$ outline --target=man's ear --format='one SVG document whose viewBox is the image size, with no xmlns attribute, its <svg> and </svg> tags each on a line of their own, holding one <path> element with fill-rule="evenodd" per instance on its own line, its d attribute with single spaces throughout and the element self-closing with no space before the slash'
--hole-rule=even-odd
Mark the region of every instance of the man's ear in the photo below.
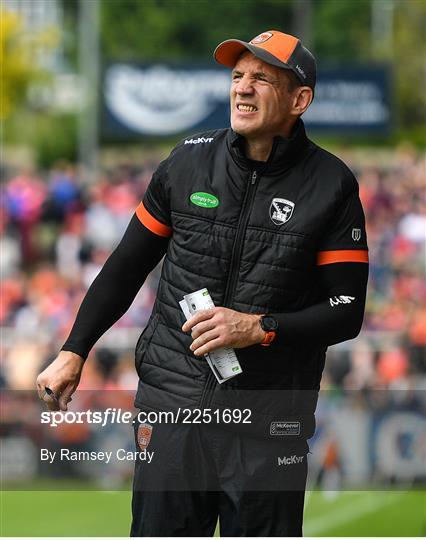
<svg viewBox="0 0 426 540">
<path fill-rule="evenodd" d="M 307 86 L 303 86 L 296 89 L 293 104 L 293 113 L 298 116 L 302 115 L 308 108 L 312 102 L 313 98 L 313 90 Z"/>
</svg>

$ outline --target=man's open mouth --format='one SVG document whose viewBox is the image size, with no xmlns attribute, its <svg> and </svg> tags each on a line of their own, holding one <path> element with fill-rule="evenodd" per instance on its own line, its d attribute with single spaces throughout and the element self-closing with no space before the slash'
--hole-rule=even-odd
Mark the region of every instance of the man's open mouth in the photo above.
<svg viewBox="0 0 426 540">
<path fill-rule="evenodd" d="M 250 105 L 239 104 L 237 107 L 238 110 L 244 112 L 254 112 L 258 110 L 256 106 Z"/>
</svg>

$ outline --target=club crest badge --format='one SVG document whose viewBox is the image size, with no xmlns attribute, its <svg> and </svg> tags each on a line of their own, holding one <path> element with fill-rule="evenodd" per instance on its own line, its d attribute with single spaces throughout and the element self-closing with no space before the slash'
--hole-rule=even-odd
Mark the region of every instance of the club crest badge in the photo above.
<svg viewBox="0 0 426 540">
<path fill-rule="evenodd" d="M 273 223 L 278 226 L 283 224 L 289 221 L 292 217 L 295 205 L 292 201 L 280 198 L 274 198 L 271 203 L 269 211 L 270 217 Z"/>
<path fill-rule="evenodd" d="M 270 39 L 273 35 L 271 32 L 266 32 L 262 33 L 257 36 L 250 41 L 251 44 L 258 44 L 263 43 Z"/>
<path fill-rule="evenodd" d="M 138 445 L 141 450 L 145 450 L 148 446 L 150 442 L 152 434 L 153 429 L 151 425 L 144 423 L 145 424 L 141 424 L 138 426 L 137 437 L 137 441 Z"/>
<path fill-rule="evenodd" d="M 352 239 L 357 242 L 361 239 L 361 229 L 359 228 L 353 228 L 352 231 Z"/>
</svg>

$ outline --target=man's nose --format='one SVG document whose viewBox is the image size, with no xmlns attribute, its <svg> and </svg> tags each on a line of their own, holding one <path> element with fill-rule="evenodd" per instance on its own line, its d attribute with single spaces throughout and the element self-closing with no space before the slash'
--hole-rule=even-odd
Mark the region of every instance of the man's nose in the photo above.
<svg viewBox="0 0 426 540">
<path fill-rule="evenodd" d="M 247 76 L 246 76 L 241 77 L 241 78 L 236 86 L 235 90 L 238 95 L 244 95 L 253 93 L 253 88 L 251 79 Z"/>
</svg>

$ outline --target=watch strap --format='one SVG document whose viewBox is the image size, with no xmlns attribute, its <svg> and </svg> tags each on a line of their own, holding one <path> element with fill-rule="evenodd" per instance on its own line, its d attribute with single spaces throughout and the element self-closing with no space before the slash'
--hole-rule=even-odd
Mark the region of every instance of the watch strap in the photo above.
<svg viewBox="0 0 426 540">
<path fill-rule="evenodd" d="M 276 337 L 276 333 L 275 331 L 271 331 L 269 332 L 265 332 L 265 336 L 261 343 L 259 343 L 263 346 L 269 346 L 275 338 Z"/>
</svg>

